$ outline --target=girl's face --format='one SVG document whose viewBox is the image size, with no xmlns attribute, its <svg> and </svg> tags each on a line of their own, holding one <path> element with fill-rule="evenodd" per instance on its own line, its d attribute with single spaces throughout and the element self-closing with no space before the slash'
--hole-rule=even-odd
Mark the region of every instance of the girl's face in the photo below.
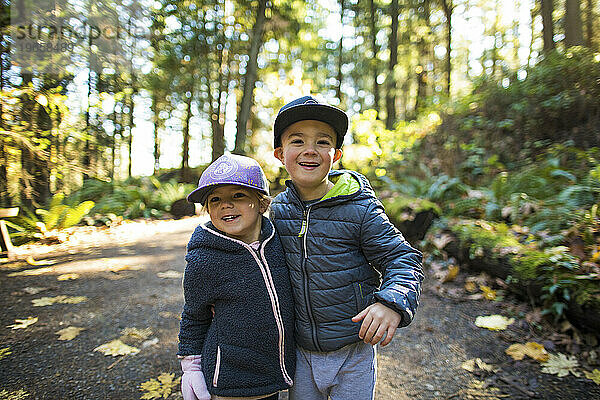
<svg viewBox="0 0 600 400">
<path fill-rule="evenodd" d="M 260 235 L 262 214 L 266 211 L 266 206 L 262 205 L 257 195 L 252 189 L 237 185 L 222 185 L 215 188 L 209 195 L 207 199 L 207 207 L 210 218 L 215 227 L 229 236 L 249 244 L 258 240 Z"/>
</svg>

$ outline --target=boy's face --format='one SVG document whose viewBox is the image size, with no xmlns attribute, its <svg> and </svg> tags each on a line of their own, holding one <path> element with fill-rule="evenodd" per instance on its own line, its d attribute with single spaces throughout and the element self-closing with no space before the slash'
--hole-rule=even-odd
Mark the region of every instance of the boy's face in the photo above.
<svg viewBox="0 0 600 400">
<path fill-rule="evenodd" d="M 290 125 L 283 133 L 281 139 L 282 146 L 275 149 L 274 154 L 284 165 L 290 177 L 302 194 L 315 194 L 321 197 L 326 194 L 328 182 L 328 175 L 334 162 L 338 161 L 342 154 L 341 150 L 335 148 L 337 135 L 332 127 L 327 123 L 315 120 L 303 120 Z M 324 194 L 319 192 L 325 190 Z M 304 196 L 306 200 L 311 199 Z"/>
<path fill-rule="evenodd" d="M 229 236 L 247 243 L 251 243 L 259 239 L 261 226 L 260 222 L 262 213 L 266 212 L 266 207 L 262 205 L 257 195 L 252 189 L 239 185 L 222 185 L 215 188 L 209 195 L 207 199 L 207 207 L 210 218 L 215 227 Z"/>
</svg>

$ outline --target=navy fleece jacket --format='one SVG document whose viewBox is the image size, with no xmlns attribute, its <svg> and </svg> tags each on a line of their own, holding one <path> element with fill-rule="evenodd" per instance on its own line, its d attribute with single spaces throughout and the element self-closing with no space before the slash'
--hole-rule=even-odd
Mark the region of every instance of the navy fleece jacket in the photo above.
<svg viewBox="0 0 600 400">
<path fill-rule="evenodd" d="M 289 388 L 295 371 L 294 328 L 294 312 L 289 277 L 280 240 L 269 220 L 263 216 L 260 247 L 257 252 L 247 244 L 224 235 L 209 222 L 197 227 L 190 240 L 186 257 L 187 264 L 183 282 L 185 302 L 180 327 L 178 356 L 202 354 L 202 368 L 209 392 L 215 396 L 248 397 L 272 393 Z M 214 304 L 214 318 L 210 306 Z"/>
</svg>

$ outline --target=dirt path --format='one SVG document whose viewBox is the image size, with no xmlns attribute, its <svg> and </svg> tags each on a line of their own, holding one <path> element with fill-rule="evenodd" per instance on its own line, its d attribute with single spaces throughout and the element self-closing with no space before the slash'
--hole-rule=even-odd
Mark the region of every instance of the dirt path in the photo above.
<svg viewBox="0 0 600 400">
<path fill-rule="evenodd" d="M 140 390 L 140 384 L 166 373 L 173 373 L 176 380 L 180 375 L 179 363 L 175 356 L 179 318 L 182 304 L 181 277 L 184 267 L 185 244 L 199 219 L 191 218 L 177 221 L 125 224 L 107 231 L 92 230 L 62 245 L 21 247 L 17 250 L 22 256 L 33 255 L 36 260 L 50 260 L 55 264 L 32 266 L 22 261 L 0 265 L 0 299 L 4 307 L 0 320 L 0 399 L 138 399 L 146 392 Z M 515 362 L 503 353 L 511 343 L 530 339 L 530 329 L 520 321 L 506 331 L 494 332 L 475 327 L 476 316 L 507 312 L 507 304 L 482 300 L 458 302 L 441 297 L 430 287 L 431 279 L 424 289 L 421 305 L 416 319 L 410 327 L 400 331 L 391 345 L 379 350 L 377 400 L 426 399 L 460 399 L 529 398 L 552 399 L 600 399 L 600 387 L 589 380 L 570 376 L 563 378 L 541 373 L 537 362 L 527 360 Z M 125 328 L 151 329 L 150 335 L 143 332 L 123 338 L 123 342 L 139 349 L 139 353 L 116 357 L 103 355 L 94 348 L 121 337 Z M 471 374 L 460 367 L 463 361 L 478 357 L 500 369 L 497 373 Z M 84 328 L 75 339 L 61 342 L 55 332 L 70 326 Z M 32 299 L 62 296 L 69 296 L 54 305 L 34 307 Z M 24 329 L 8 329 L 16 320 L 37 317 L 37 322 Z M 64 303 L 75 296 L 86 296 L 88 300 L 75 304 Z M 41 274 L 8 276 L 34 268 Z M 169 399 L 182 398 L 175 384 Z M 79 274 L 77 279 L 57 280 L 66 274 Z M 155 382 L 159 395 L 168 379 L 162 384 Z M 34 294 L 35 288 L 44 290 Z"/>
</svg>

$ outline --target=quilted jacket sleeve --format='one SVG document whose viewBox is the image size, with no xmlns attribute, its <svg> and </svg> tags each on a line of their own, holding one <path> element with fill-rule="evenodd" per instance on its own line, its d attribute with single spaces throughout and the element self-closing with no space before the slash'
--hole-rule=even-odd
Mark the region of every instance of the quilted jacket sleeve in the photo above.
<svg viewBox="0 0 600 400">
<path fill-rule="evenodd" d="M 212 321 L 211 301 L 212 297 L 211 288 L 202 276 L 202 264 L 203 260 L 198 249 L 193 249 L 188 251 L 186 258 L 187 264 L 183 279 L 184 305 L 180 323 L 178 355 L 182 356 L 191 355 L 198 355 L 202 354 L 203 345 L 209 328 Z"/>
<path fill-rule="evenodd" d="M 374 200 L 368 207 L 362 222 L 360 239 L 362 251 L 369 263 L 382 274 L 382 283 L 380 289 L 374 293 L 375 300 L 379 301 L 397 311 L 402 317 L 400 328 L 409 325 L 412 320 L 417 308 L 421 289 L 421 283 L 424 277 L 422 265 L 422 254 L 411 246 L 389 220 L 379 200 Z"/>
</svg>

